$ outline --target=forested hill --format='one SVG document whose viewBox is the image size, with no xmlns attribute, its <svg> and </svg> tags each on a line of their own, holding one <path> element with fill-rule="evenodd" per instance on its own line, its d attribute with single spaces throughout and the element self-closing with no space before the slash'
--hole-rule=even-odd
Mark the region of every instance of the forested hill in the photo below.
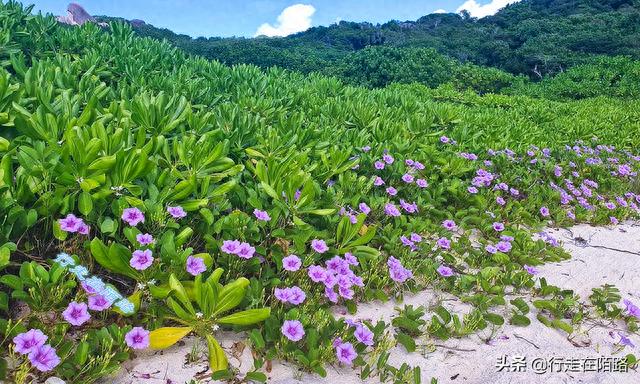
<svg viewBox="0 0 640 384">
<path fill-rule="evenodd" d="M 342 22 L 326 27 L 315 27 L 303 32 L 283 38 L 192 38 L 148 25 L 139 25 L 136 29 L 141 35 L 167 39 L 183 49 L 210 58 L 214 58 L 229 64 L 252 63 L 262 67 L 278 66 L 306 72 L 319 71 L 327 67 L 327 61 L 338 59 L 349 53 L 369 46 L 416 47 L 435 48 L 438 52 L 461 61 L 499 68 L 511 73 L 535 76 L 556 73 L 578 63 L 583 63 L 595 55 L 627 55 L 640 59 L 640 0 L 524 0 L 504 8 L 495 15 L 479 19 L 472 18 L 465 14 L 431 14 L 414 21 L 391 21 L 381 25 L 366 23 Z"/>
</svg>

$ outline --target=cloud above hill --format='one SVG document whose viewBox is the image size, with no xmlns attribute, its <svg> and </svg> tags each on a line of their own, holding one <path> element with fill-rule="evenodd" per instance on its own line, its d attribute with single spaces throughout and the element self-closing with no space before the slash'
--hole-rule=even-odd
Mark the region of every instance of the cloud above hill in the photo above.
<svg viewBox="0 0 640 384">
<path fill-rule="evenodd" d="M 312 23 L 312 17 L 316 11 L 315 6 L 304 4 L 295 4 L 284 9 L 278 17 L 275 26 L 268 23 L 262 24 L 256 31 L 255 36 L 265 35 L 266 36 L 284 36 L 303 31 L 311 27 Z"/>
<path fill-rule="evenodd" d="M 489 3 L 484 5 L 479 3 L 475 0 L 468 0 L 455 11 L 459 12 L 463 10 L 467 10 L 471 16 L 479 18 L 495 14 L 502 8 L 510 4 L 515 3 L 521 0 L 493 0 Z"/>
</svg>

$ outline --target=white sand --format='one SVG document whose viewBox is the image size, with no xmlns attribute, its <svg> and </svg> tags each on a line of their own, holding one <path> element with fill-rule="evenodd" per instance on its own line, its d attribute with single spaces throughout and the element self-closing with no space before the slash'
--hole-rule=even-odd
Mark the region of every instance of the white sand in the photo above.
<svg viewBox="0 0 640 384">
<path fill-rule="evenodd" d="M 553 384 L 558 383 L 625 384 L 640 383 L 640 372 L 632 371 L 625 373 L 570 372 L 535 374 L 530 363 L 535 359 L 546 361 L 553 356 L 569 359 L 608 357 L 622 357 L 629 353 L 640 356 L 640 337 L 632 335 L 631 339 L 636 345 L 635 349 L 628 347 L 620 353 L 615 345 L 618 340 L 610 335 L 616 325 L 607 327 L 584 324 L 569 341 L 565 333 L 546 327 L 535 319 L 534 307 L 529 315 L 533 323 L 527 327 L 504 326 L 492 336 L 490 329 L 466 338 L 444 341 L 418 340 L 418 351 L 408 354 L 401 345 L 395 348 L 389 361 L 394 367 L 405 363 L 421 366 L 423 383 L 429 383 L 432 377 L 438 378 L 438 383 L 538 383 Z M 551 284 L 575 291 L 585 302 L 593 289 L 607 283 L 617 285 L 622 296 L 640 304 L 640 225 L 626 224 L 612 228 L 598 228 L 582 225 L 566 230 L 552 230 L 555 236 L 564 242 L 564 247 L 574 256 L 570 260 L 540 266 L 540 274 Z M 183 344 L 162 352 L 147 352 L 126 363 L 116 377 L 107 379 L 102 383 L 129 384 L 139 383 L 152 384 L 184 384 L 195 378 L 208 383 L 209 374 L 203 352 L 198 363 L 185 362 L 196 340 L 188 337 Z M 323 379 L 316 375 L 302 374 L 291 364 L 274 362 L 271 371 L 267 373 L 270 383 L 278 384 L 299 383 L 320 383 L 343 384 L 362 383 L 356 372 L 344 367 L 327 367 L 328 377 Z M 253 362 L 249 348 L 244 348 L 243 335 L 224 332 L 217 336 L 230 358 L 230 363 L 241 372 L 251 370 Z M 428 308 L 439 303 L 459 313 L 465 313 L 469 307 L 450 295 L 426 291 L 406 298 L 403 304 L 422 305 Z M 396 302 L 360 304 L 356 318 L 389 321 L 395 313 Z M 512 356 L 519 355 L 527 357 L 527 372 L 497 372 L 496 360 L 503 355 Z M 204 351 L 207 347 L 200 342 L 200 350 Z M 376 379 L 366 383 L 377 383 Z"/>
</svg>

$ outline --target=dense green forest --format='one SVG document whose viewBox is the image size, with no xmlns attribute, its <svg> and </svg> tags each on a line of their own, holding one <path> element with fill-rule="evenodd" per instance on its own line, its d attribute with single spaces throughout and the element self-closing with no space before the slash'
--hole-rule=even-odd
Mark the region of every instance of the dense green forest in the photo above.
<svg viewBox="0 0 640 384">
<path fill-rule="evenodd" d="M 393 82 L 407 83 L 418 82 L 433 87 L 449 83 L 460 89 L 470 88 L 482 93 L 495 92 L 525 94 L 551 98 L 579 98 L 601 94 L 622 97 L 635 97 L 639 95 L 640 51 L 640 0 L 525 0 L 508 6 L 492 16 L 476 19 L 466 14 L 431 14 L 414 21 L 391 21 L 381 25 L 367 23 L 343 22 L 326 27 L 320 26 L 287 37 L 229 38 L 193 38 L 149 25 L 136 25 L 135 31 L 143 36 L 167 40 L 186 51 L 228 64 L 250 63 L 265 68 L 276 66 L 305 73 L 316 72 L 336 76 L 350 84 L 380 87 Z M 543 85 L 531 84 L 542 80 Z M 586 87 L 578 85 L 584 80 Z M 558 75 L 557 81 L 549 79 Z"/>
</svg>

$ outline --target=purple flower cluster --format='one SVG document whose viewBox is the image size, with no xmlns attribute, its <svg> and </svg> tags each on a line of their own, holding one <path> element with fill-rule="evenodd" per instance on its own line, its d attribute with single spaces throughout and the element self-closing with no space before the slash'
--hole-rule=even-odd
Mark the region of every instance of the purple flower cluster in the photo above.
<svg viewBox="0 0 640 384">
<path fill-rule="evenodd" d="M 88 225 L 84 221 L 82 218 L 79 218 L 72 214 L 68 214 L 66 217 L 58 220 L 59 225 L 61 230 L 66 232 L 73 233 L 78 233 L 82 235 L 89 235 L 90 229 Z"/>
<path fill-rule="evenodd" d="M 241 242 L 237 240 L 224 240 L 221 249 L 221 251 L 227 254 L 232 254 L 244 259 L 250 259 L 254 256 L 255 252 L 255 248 L 249 244 L 245 242 Z"/>
<path fill-rule="evenodd" d="M 404 235 L 399 238 L 403 245 L 404 245 L 411 248 L 412 251 L 415 251 L 417 248 L 416 243 L 420 243 L 423 239 L 422 238 L 419 234 L 415 233 L 411 233 L 409 237 L 404 236 Z"/>
<path fill-rule="evenodd" d="M 389 273 L 392 280 L 399 283 L 403 283 L 413 277 L 413 274 L 411 270 L 407 269 L 403 266 L 399 260 L 392 256 L 390 256 L 387 262 L 387 265 L 389 269 Z"/>
<path fill-rule="evenodd" d="M 302 289 L 297 286 L 282 288 L 275 288 L 274 295 L 277 299 L 283 303 L 287 303 L 291 304 L 296 305 L 302 304 L 306 298 L 306 294 Z"/>
<path fill-rule="evenodd" d="M 358 264 L 357 259 L 348 252 L 343 259 L 339 256 L 335 256 L 325 262 L 326 268 L 315 265 L 310 266 L 308 270 L 308 275 L 313 282 L 324 284 L 325 289 L 324 292 L 328 300 L 336 304 L 340 297 L 349 300 L 353 299 L 355 293 L 353 289 L 354 286 L 361 287 L 365 286 L 363 280 L 352 271 L 350 267 Z"/>
<path fill-rule="evenodd" d="M 22 355 L 26 355 L 33 366 L 40 371 L 47 372 L 55 368 L 61 361 L 57 354 L 55 349 L 49 345 L 45 344 L 48 338 L 43 332 L 37 329 L 30 329 L 29 331 L 19 334 L 13 338 L 14 348 L 16 352 Z"/>
</svg>

